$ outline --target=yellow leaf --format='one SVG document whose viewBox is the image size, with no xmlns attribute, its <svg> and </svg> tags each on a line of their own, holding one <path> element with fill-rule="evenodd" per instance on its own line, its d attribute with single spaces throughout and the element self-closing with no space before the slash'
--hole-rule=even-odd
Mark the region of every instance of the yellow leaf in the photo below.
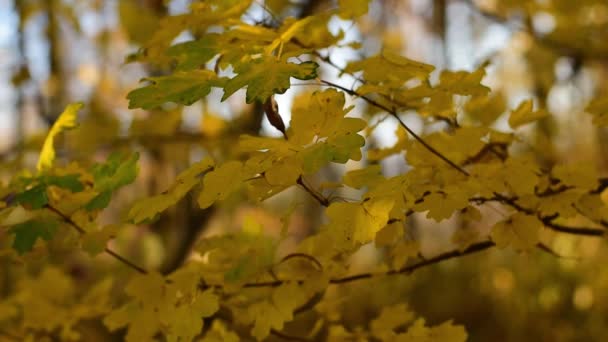
<svg viewBox="0 0 608 342">
<path fill-rule="evenodd" d="M 332 203 L 327 210 L 327 216 L 332 220 L 328 229 L 334 234 L 338 243 L 343 243 L 346 249 L 354 243 L 366 243 L 372 241 L 375 237 L 376 233 L 385 226 L 388 220 L 389 214 L 394 205 L 394 200 L 385 198 L 379 198 L 366 201 L 362 203 Z"/>
<path fill-rule="evenodd" d="M 539 242 L 539 236 L 542 224 L 536 217 L 517 212 L 509 218 L 496 224 L 492 229 L 491 235 L 492 239 L 500 249 L 508 246 L 509 245 L 519 250 L 528 250 L 534 247 Z"/>
<path fill-rule="evenodd" d="M 345 174 L 343 178 L 343 184 L 355 188 L 361 188 L 365 186 L 372 186 L 377 183 L 385 179 L 382 174 L 381 165 L 377 164 L 373 165 L 370 165 L 362 169 L 350 171 Z"/>
<path fill-rule="evenodd" d="M 449 71 L 447 70 L 442 72 L 440 78 L 440 83 L 437 88 L 450 93 L 462 95 L 474 95 L 476 96 L 485 95 L 490 92 L 490 88 L 480 84 L 485 75 L 485 69 L 483 65 L 474 72 L 460 71 Z"/>
<path fill-rule="evenodd" d="M 435 192 L 425 196 L 423 202 L 416 204 L 413 209 L 416 211 L 428 211 L 427 218 L 431 218 L 440 221 L 451 217 L 456 210 L 460 210 L 468 205 L 468 199 L 465 193 L 458 191 L 458 188 L 454 188 L 449 193 L 444 193 Z"/>
<path fill-rule="evenodd" d="M 280 286 L 274 290 L 270 299 L 251 305 L 248 309 L 249 316 L 255 320 L 254 326 L 252 330 L 252 335 L 258 340 L 262 340 L 268 337 L 271 329 L 282 330 L 285 322 L 293 320 L 293 312 L 306 298 L 306 293 L 300 286 L 295 283 L 288 283 Z"/>
<path fill-rule="evenodd" d="M 219 116 L 215 115 L 211 113 L 205 113 L 202 117 L 200 124 L 200 129 L 202 133 L 206 136 L 212 138 L 217 137 L 227 128 L 227 123 L 224 119 Z"/>
<path fill-rule="evenodd" d="M 392 258 L 392 267 L 397 270 L 402 268 L 410 258 L 416 257 L 420 251 L 420 247 L 418 241 L 405 240 L 400 242 L 393 248 L 391 252 Z"/>
<path fill-rule="evenodd" d="M 409 309 L 407 305 L 402 303 L 400 304 L 384 307 L 378 317 L 371 321 L 370 327 L 373 335 L 383 341 L 393 340 L 395 334 L 394 331 L 400 327 L 412 321 L 415 317 L 414 313 Z"/>
<path fill-rule="evenodd" d="M 318 91 L 311 94 L 302 94 L 296 98 L 292 107 L 292 116 L 289 129 L 287 133 L 289 141 L 297 145 L 305 145 L 311 142 L 314 137 L 329 137 L 337 134 L 345 122 L 345 116 L 351 108 L 344 109 L 345 101 L 344 94 L 333 89 L 329 89 L 324 91 Z M 361 121 L 359 118 L 355 120 Z"/>
<path fill-rule="evenodd" d="M 552 174 L 564 184 L 568 186 L 572 186 L 584 189 L 591 190 L 596 188 L 598 183 L 598 178 L 599 176 L 595 165 L 591 163 L 579 163 L 575 164 L 564 164 L 555 166 L 552 171 Z"/>
<path fill-rule="evenodd" d="M 543 197 L 539 202 L 539 208 L 544 216 L 549 216 L 557 214 L 562 218 L 568 218 L 576 216 L 578 212 L 574 204 L 579 200 L 583 194 L 582 189 L 570 189 L 551 196 Z"/>
<path fill-rule="evenodd" d="M 250 215 L 249 215 L 244 218 L 243 227 L 243 232 L 247 234 L 255 236 L 260 234 L 262 232 L 263 228 L 263 227 L 260 223 L 255 220 L 255 218 Z"/>
<path fill-rule="evenodd" d="M 593 124 L 603 127 L 608 126 L 608 96 L 604 95 L 598 97 L 591 101 L 585 110 L 593 116 Z"/>
<path fill-rule="evenodd" d="M 203 160 L 194 164 L 179 174 L 176 179 L 174 184 L 168 189 L 159 195 L 151 197 L 143 198 L 135 203 L 129 212 L 128 218 L 134 222 L 138 223 L 154 217 L 154 216 L 172 206 L 184 197 L 195 185 L 201 183 L 201 176 L 213 168 L 214 162 L 208 157 Z"/>
<path fill-rule="evenodd" d="M 288 186 L 295 185 L 298 178 L 302 173 L 302 169 L 298 162 L 293 158 L 286 158 L 280 161 L 276 161 L 265 173 L 265 177 L 270 185 L 279 185 Z"/>
<path fill-rule="evenodd" d="M 393 340 L 400 341 L 433 342 L 463 342 L 467 341 L 467 334 L 465 330 L 462 326 L 455 325 L 450 321 L 445 322 L 438 326 L 430 327 L 425 326 L 425 319 L 419 318 L 408 328 L 407 332 L 397 335 Z"/>
<path fill-rule="evenodd" d="M 41 172 L 45 171 L 51 168 L 55 158 L 54 140 L 57 135 L 63 131 L 75 128 L 77 125 L 77 115 L 79 110 L 83 107 L 83 103 L 74 103 L 68 105 L 62 114 L 58 118 L 52 127 L 45 140 L 42 148 L 37 166 L 38 171 Z"/>
<path fill-rule="evenodd" d="M 358 17 L 365 15 L 368 11 L 369 4 L 370 0 L 338 0 L 340 11 L 340 17 L 346 19 L 350 19 Z"/>
<path fill-rule="evenodd" d="M 402 238 L 404 233 L 404 227 L 403 223 L 399 221 L 400 222 L 394 222 L 388 225 L 383 228 L 377 233 L 374 241 L 376 246 L 385 246 L 392 245 L 397 240 Z"/>
<path fill-rule="evenodd" d="M 548 115 L 547 111 L 540 109 L 542 110 L 533 111 L 533 99 L 528 100 L 524 101 L 518 106 L 518 108 L 511 112 L 508 122 L 511 127 L 514 128 L 536 121 Z"/>
<path fill-rule="evenodd" d="M 464 109 L 473 117 L 485 125 L 491 125 L 505 110 L 506 106 L 504 97 L 499 93 L 498 95 L 488 96 L 481 96 L 473 98 L 465 104 Z"/>
<path fill-rule="evenodd" d="M 311 16 L 298 20 L 294 22 L 276 39 L 270 45 L 266 47 L 265 52 L 267 55 L 271 55 L 277 47 L 289 41 L 309 23 L 310 23 L 314 17 Z"/>
<path fill-rule="evenodd" d="M 352 72 L 363 71 L 363 78 L 369 82 L 381 84 L 390 88 L 401 88 L 405 82 L 413 78 L 426 80 L 435 68 L 434 66 L 412 60 L 389 51 L 384 51 L 380 54 L 363 60 L 350 62 L 345 69 L 345 72 L 352 73 Z"/>
<path fill-rule="evenodd" d="M 235 161 L 229 161 L 205 175 L 203 182 L 203 188 L 199 196 L 198 201 L 199 206 L 203 209 L 212 205 L 215 201 L 225 199 L 230 194 L 238 189 L 242 185 L 243 175 L 243 166 L 241 162 Z"/>
</svg>

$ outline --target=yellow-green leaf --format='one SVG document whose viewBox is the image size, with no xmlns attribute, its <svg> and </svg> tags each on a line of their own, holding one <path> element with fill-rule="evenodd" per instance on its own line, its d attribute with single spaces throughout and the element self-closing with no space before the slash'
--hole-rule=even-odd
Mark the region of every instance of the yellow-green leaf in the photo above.
<svg viewBox="0 0 608 342">
<path fill-rule="evenodd" d="M 191 190 L 195 185 L 200 183 L 204 174 L 212 169 L 214 164 L 210 158 L 207 158 L 194 164 L 179 174 L 173 184 L 165 191 L 159 195 L 141 199 L 135 203 L 129 212 L 128 219 L 138 223 L 153 218 L 159 213 L 172 206 L 185 196 L 187 192 Z"/>
<path fill-rule="evenodd" d="M 62 114 L 58 118 L 52 127 L 45 140 L 41 151 L 37 166 L 38 171 L 41 172 L 45 171 L 51 168 L 55 158 L 54 140 L 57 135 L 63 131 L 75 128 L 77 125 L 77 119 L 78 111 L 83 107 L 83 103 L 74 103 L 68 105 Z"/>
<path fill-rule="evenodd" d="M 180 71 L 170 76 L 152 77 L 143 80 L 150 81 L 150 85 L 132 91 L 127 95 L 130 109 L 136 108 L 151 109 L 158 107 L 168 102 L 172 102 L 185 105 L 190 105 L 206 96 L 210 93 L 212 87 L 221 87 L 223 83 L 223 79 L 219 79 L 214 72 L 207 70 L 193 70 L 188 72 Z"/>
<path fill-rule="evenodd" d="M 355 61 L 348 64 L 344 72 L 352 73 L 359 71 L 363 71 L 363 78 L 369 82 L 382 84 L 391 87 L 399 88 L 406 82 L 412 78 L 427 79 L 430 74 L 435 68 L 434 66 L 409 59 L 388 51 L 385 51 L 380 54 L 360 61 Z"/>
<path fill-rule="evenodd" d="M 246 98 L 246 102 L 249 103 L 256 101 L 265 102 L 272 94 L 283 94 L 290 86 L 290 77 L 302 80 L 307 80 L 315 78 L 317 74 L 318 63 L 308 61 L 297 64 L 278 59 L 272 56 L 266 56 L 240 65 L 235 70 L 238 75 L 226 82 L 224 89 L 223 102 L 238 90 L 247 86 Z"/>
</svg>

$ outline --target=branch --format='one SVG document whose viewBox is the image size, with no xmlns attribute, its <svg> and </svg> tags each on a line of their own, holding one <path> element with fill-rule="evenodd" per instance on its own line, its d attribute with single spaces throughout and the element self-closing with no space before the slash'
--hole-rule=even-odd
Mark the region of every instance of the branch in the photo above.
<svg viewBox="0 0 608 342">
<path fill-rule="evenodd" d="M 140 273 L 145 275 L 149 273 L 147 270 L 131 261 L 119 254 L 114 251 L 108 247 L 105 247 L 104 251 L 122 263 L 134 270 Z M 54 213 L 60 217 L 81 235 L 85 235 L 86 231 L 67 215 L 62 212 L 57 208 L 48 204 L 44 207 Z"/>
<path fill-rule="evenodd" d="M 417 134 L 408 126 L 407 126 L 399 116 L 396 110 L 388 107 L 368 97 L 353 90 L 332 82 L 324 80 L 320 80 L 320 82 L 327 85 L 341 90 L 353 96 L 359 97 L 368 103 L 391 114 L 408 133 L 426 149 L 456 170 L 466 176 L 470 175 L 468 172 L 448 158 L 425 141 L 422 137 Z"/>
<path fill-rule="evenodd" d="M 493 201 L 507 205 L 519 212 L 529 215 L 536 216 L 544 225 L 552 230 L 563 233 L 575 235 L 601 237 L 608 233 L 602 229 L 587 227 L 575 227 L 558 224 L 554 222 L 560 215 L 542 216 L 541 212 L 528 208 L 526 208 L 516 203 L 517 198 L 510 198 L 500 194 L 495 193 L 495 197 L 490 198 L 476 197 L 470 199 L 470 201 L 479 204 L 481 204 Z"/>
<path fill-rule="evenodd" d="M 365 279 L 369 279 L 381 275 L 389 276 L 391 275 L 406 274 L 408 275 L 421 268 L 432 265 L 451 259 L 461 257 L 483 251 L 490 248 L 494 247 L 495 243 L 491 241 L 483 241 L 471 245 L 464 250 L 455 250 L 443 253 L 432 258 L 423 260 L 419 262 L 404 267 L 398 270 L 392 270 L 382 274 L 366 273 L 334 279 L 330 279 L 330 284 L 342 284 Z"/>
<path fill-rule="evenodd" d="M 271 334 L 276 336 L 284 340 L 291 341 L 298 341 L 307 342 L 312 341 L 308 339 L 296 336 L 288 335 L 275 329 L 271 329 Z"/>
<path fill-rule="evenodd" d="M 297 184 L 299 185 L 324 207 L 328 207 L 330 205 L 330 201 L 322 195 L 317 192 L 306 184 L 303 180 L 302 176 L 300 176 L 297 180 Z"/>
<path fill-rule="evenodd" d="M 329 285 L 335 285 L 353 282 L 361 280 L 384 276 L 399 275 L 409 275 L 418 269 L 439 263 L 447 260 L 472 254 L 494 247 L 495 243 L 491 241 L 483 241 L 471 245 L 463 250 L 455 250 L 443 253 L 432 258 L 426 259 L 409 265 L 397 270 L 392 270 L 382 273 L 364 273 L 338 278 L 329 279 Z M 242 286 L 248 288 L 273 287 L 277 287 L 288 281 L 286 280 L 275 280 L 266 282 L 248 283 Z M 297 282 L 301 283 L 304 281 L 299 281 Z"/>
</svg>

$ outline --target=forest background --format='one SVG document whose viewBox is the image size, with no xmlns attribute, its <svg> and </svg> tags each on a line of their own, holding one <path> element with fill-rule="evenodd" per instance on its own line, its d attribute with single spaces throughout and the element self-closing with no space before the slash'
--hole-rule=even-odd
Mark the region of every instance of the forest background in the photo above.
<svg viewBox="0 0 608 342">
<path fill-rule="evenodd" d="M 608 274 L 601 266 L 608 256 L 604 235 L 608 225 L 608 131 L 608 4 L 602 0 L 355 0 L 323 1 L 251 0 L 201 1 L 175 0 L 0 0 L 0 143 L 1 148 L 0 275 L 0 340 L 78 340 L 257 340 L 554 341 L 603 341 L 608 334 Z"/>
</svg>

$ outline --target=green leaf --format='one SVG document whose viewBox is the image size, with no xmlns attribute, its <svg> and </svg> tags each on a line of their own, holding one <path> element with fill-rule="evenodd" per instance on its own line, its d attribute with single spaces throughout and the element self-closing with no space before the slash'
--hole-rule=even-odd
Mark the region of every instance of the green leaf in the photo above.
<svg viewBox="0 0 608 342">
<path fill-rule="evenodd" d="M 143 79 L 152 83 L 148 86 L 131 91 L 127 96 L 129 100 L 129 109 L 135 108 L 152 109 L 159 107 L 168 102 L 172 102 L 185 105 L 190 105 L 206 96 L 210 93 L 212 87 L 221 87 L 223 80 L 217 78 L 216 74 L 208 70 L 194 70 L 186 72 L 181 71 L 169 76 L 154 77 Z"/>
<path fill-rule="evenodd" d="M 67 106 L 63 113 L 58 118 L 52 127 L 45 140 L 41 150 L 39 160 L 37 164 L 37 168 L 39 172 L 45 171 L 51 168 L 55 158 L 54 140 L 57 135 L 63 131 L 75 128 L 77 125 L 76 121 L 78 112 L 84 105 L 81 103 L 74 103 Z"/>
<path fill-rule="evenodd" d="M 361 136 L 357 134 L 340 136 L 330 140 L 312 145 L 300 153 L 303 163 L 302 168 L 305 174 L 312 174 L 330 162 L 341 163 L 345 163 L 352 159 L 357 161 L 361 159 L 361 148 L 365 143 L 365 139 Z"/>
<path fill-rule="evenodd" d="M 68 189 L 73 192 L 79 192 L 84 190 L 84 186 L 80 181 L 80 174 L 68 174 L 70 175 L 58 176 L 50 176 L 50 175 L 42 177 L 41 182 L 47 185 L 53 185 L 61 188 Z"/>
<path fill-rule="evenodd" d="M 113 194 L 111 191 L 104 191 L 96 196 L 92 199 L 85 205 L 85 209 L 89 211 L 91 211 L 105 208 L 108 206 Z"/>
<path fill-rule="evenodd" d="M 221 35 L 212 33 L 211 34 L 207 34 L 200 39 L 177 44 L 167 50 L 167 54 L 175 58 L 178 63 L 176 68 L 181 71 L 199 69 L 203 67 L 210 60 L 220 52 L 224 46 L 220 41 Z"/>
<path fill-rule="evenodd" d="M 43 207 L 48 203 L 48 199 L 46 191 L 46 186 L 43 184 L 39 184 L 31 188 L 18 194 L 17 194 L 15 198 L 17 203 L 23 205 L 30 207 L 32 209 L 39 209 Z"/>
<path fill-rule="evenodd" d="M 9 232 L 15 235 L 12 247 L 20 254 L 22 254 L 31 251 L 38 238 L 48 241 L 50 241 L 58 227 L 58 222 L 51 220 L 45 220 L 36 219 L 15 225 L 10 228 Z"/>
<path fill-rule="evenodd" d="M 234 70 L 239 74 L 226 82 L 222 99 L 223 102 L 241 88 L 247 87 L 246 102 L 251 103 L 257 100 L 263 102 L 273 94 L 283 94 L 290 86 L 290 77 L 302 80 L 314 79 L 317 75 L 318 64 L 310 61 L 297 64 L 292 63 L 282 60 L 278 60 L 274 57 L 266 56 L 241 65 Z"/>
<path fill-rule="evenodd" d="M 137 162 L 139 157 L 139 153 L 134 153 L 130 156 L 126 157 L 122 154 L 115 152 L 110 155 L 107 162 L 103 164 L 95 164 L 91 171 L 95 180 L 94 190 L 100 193 L 85 205 L 85 209 L 90 210 L 101 209 L 107 207 L 111 198 L 113 192 L 120 188 L 133 182 L 137 176 L 138 170 Z"/>
</svg>

